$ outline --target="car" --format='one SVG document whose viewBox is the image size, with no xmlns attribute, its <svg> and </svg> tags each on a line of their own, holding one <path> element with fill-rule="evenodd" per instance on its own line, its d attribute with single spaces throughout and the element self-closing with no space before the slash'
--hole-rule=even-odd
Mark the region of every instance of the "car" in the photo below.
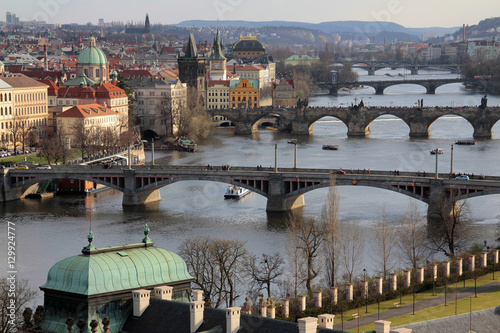
<svg viewBox="0 0 500 333">
<path fill-rule="evenodd" d="M 18 165 L 20 166 L 16 166 L 15 169 L 24 169 L 25 170 L 30 168 L 26 165 Z"/>
<path fill-rule="evenodd" d="M 36 169 L 51 169 L 51 166 L 49 165 L 39 165 L 41 166 L 37 166 Z"/>
<path fill-rule="evenodd" d="M 469 180 L 469 176 L 465 175 L 460 175 L 454 178 L 457 180 Z"/>
<path fill-rule="evenodd" d="M 346 172 L 342 170 L 338 170 L 331 173 L 335 174 L 344 175 L 346 174 Z"/>
</svg>

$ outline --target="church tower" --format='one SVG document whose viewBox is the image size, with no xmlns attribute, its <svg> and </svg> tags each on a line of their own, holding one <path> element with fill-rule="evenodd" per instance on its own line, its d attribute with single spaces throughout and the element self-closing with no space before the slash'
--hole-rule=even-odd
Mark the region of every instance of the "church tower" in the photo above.
<svg viewBox="0 0 500 333">
<path fill-rule="evenodd" d="M 145 23 L 145 29 L 146 33 L 150 33 L 150 23 L 149 16 L 150 15 L 146 14 Z"/>
<path fill-rule="evenodd" d="M 223 49 L 222 40 L 220 34 L 219 28 L 217 28 L 217 31 L 213 46 L 213 53 L 210 59 L 210 80 L 227 80 L 227 70 L 226 66 L 227 60 L 223 53 Z"/>
<path fill-rule="evenodd" d="M 198 55 L 198 53 L 193 33 L 190 33 L 187 48 L 184 56 L 178 58 L 179 79 L 190 87 L 195 87 L 202 96 L 205 90 L 205 78 L 206 70 L 205 66 L 206 60 Z"/>
</svg>

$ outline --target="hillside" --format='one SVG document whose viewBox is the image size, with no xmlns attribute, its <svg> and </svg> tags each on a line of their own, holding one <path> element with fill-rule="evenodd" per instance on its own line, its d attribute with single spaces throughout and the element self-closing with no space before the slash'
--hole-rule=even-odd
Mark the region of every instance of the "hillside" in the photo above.
<svg viewBox="0 0 500 333">
<path fill-rule="evenodd" d="M 493 18 L 489 18 L 481 21 L 476 25 L 466 26 L 465 30 L 467 38 L 487 38 L 491 37 L 491 38 L 500 36 L 500 17 Z M 461 36 L 462 34 L 463 28 L 459 28 L 454 34 L 454 36 Z"/>
</svg>

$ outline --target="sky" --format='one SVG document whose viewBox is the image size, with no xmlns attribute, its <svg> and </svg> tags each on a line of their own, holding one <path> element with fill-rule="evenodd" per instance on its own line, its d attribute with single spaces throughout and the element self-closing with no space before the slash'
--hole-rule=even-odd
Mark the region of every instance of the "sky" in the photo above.
<svg viewBox="0 0 500 333">
<path fill-rule="evenodd" d="M 431 27 L 456 27 L 464 24 L 473 25 L 486 18 L 500 16 L 500 0 L 331 0 L 132 0 L 0 0 L 0 20 L 5 21 L 5 12 L 9 11 L 14 13 L 22 20 L 43 20 L 49 23 L 98 23 L 99 18 L 103 18 L 105 22 L 117 21 L 128 22 L 144 21 L 145 14 L 149 13 L 151 23 L 175 24 L 185 20 L 232 20 L 265 21 L 278 20 L 316 23 L 330 21 L 360 20 L 365 21 L 390 21 L 410 28 Z"/>
</svg>

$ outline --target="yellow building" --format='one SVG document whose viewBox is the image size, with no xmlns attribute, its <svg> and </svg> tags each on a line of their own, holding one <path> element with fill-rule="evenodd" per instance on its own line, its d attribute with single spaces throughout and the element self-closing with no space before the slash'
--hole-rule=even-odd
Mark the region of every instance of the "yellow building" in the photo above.
<svg viewBox="0 0 500 333">
<path fill-rule="evenodd" d="M 0 105 L 0 112 L 1 122 L 0 127 L 3 137 L 2 143 L 13 147 L 14 135 L 17 143 L 23 143 L 27 144 L 28 138 L 31 133 L 42 139 L 47 137 L 48 127 L 48 98 L 47 94 L 48 86 L 24 75 L 16 75 L 0 78 L 0 87 L 4 87 L 1 94 L 4 101 L 0 103 L 3 107 L 3 117 Z M 4 102 L 6 97 L 8 101 Z"/>
<path fill-rule="evenodd" d="M 256 80 L 252 80 L 243 79 L 239 80 L 234 80 L 230 82 L 230 108 L 236 108 L 245 107 L 252 108 L 260 106 L 259 102 L 260 98 L 259 89 L 259 82 Z"/>
<path fill-rule="evenodd" d="M 235 43 L 233 47 L 233 51 L 234 55 L 238 58 L 247 59 L 254 59 L 262 57 L 265 53 L 265 49 L 262 43 L 254 36 L 241 36 L 239 41 Z"/>
</svg>

